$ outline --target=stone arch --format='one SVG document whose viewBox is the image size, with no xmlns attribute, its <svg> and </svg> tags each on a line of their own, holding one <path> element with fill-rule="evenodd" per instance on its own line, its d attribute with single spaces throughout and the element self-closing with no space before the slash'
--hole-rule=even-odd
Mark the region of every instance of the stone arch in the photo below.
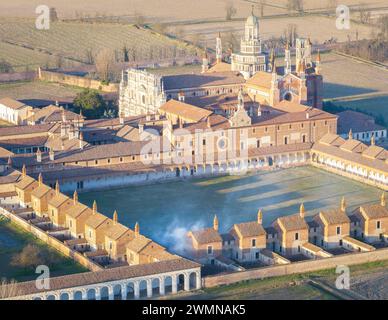
<svg viewBox="0 0 388 320">
<path fill-rule="evenodd" d="M 107 286 L 104 286 L 100 288 L 100 299 L 103 300 L 109 300 L 109 290 Z"/>
<path fill-rule="evenodd" d="M 140 296 L 141 298 L 146 297 L 147 297 L 147 281 L 145 280 L 141 280 L 139 283 L 139 290 Z"/>
<path fill-rule="evenodd" d="M 152 281 L 152 295 L 155 296 L 155 295 L 159 295 L 160 291 L 160 288 L 161 282 L 159 278 L 153 278 Z"/>
<path fill-rule="evenodd" d="M 126 299 L 134 299 L 134 283 L 132 282 L 130 282 L 125 285 L 126 289 L 126 293 L 127 293 Z"/>
<path fill-rule="evenodd" d="M 46 296 L 46 300 L 56 300 L 56 296 L 54 294 L 50 294 Z"/>
<path fill-rule="evenodd" d="M 87 300 L 96 300 L 96 290 L 93 288 L 88 289 L 86 290 L 86 294 Z"/>
<path fill-rule="evenodd" d="M 197 287 L 197 273 L 195 272 L 191 272 L 189 276 L 189 288 L 192 289 L 196 289 Z"/>
<path fill-rule="evenodd" d="M 69 293 L 65 292 L 64 292 L 60 294 L 60 300 L 70 300 L 70 298 Z"/>
<path fill-rule="evenodd" d="M 170 276 L 166 276 L 164 279 L 165 291 L 166 295 L 168 293 L 172 293 L 172 277 Z"/>
<path fill-rule="evenodd" d="M 183 274 L 179 274 L 177 278 L 177 287 L 178 291 L 183 290 L 184 290 L 185 279 L 185 275 Z"/>
<path fill-rule="evenodd" d="M 290 102 L 293 100 L 293 96 L 291 92 L 287 91 L 289 92 L 287 92 L 283 95 L 283 99 L 287 101 L 291 101 Z"/>
<path fill-rule="evenodd" d="M 35 298 L 34 296 L 32 300 L 42 300 L 42 297 L 38 296 L 35 296 Z"/>
<path fill-rule="evenodd" d="M 82 300 L 82 293 L 81 291 L 78 291 L 74 292 L 74 300 Z"/>
<path fill-rule="evenodd" d="M 113 285 L 113 288 L 114 300 L 125 299 L 126 299 L 126 297 L 122 297 L 122 295 L 121 284 L 117 284 Z"/>
</svg>

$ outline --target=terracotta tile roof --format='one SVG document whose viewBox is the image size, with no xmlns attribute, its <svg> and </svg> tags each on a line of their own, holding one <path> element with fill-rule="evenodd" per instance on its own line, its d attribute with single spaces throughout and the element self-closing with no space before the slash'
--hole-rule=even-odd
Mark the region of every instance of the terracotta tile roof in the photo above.
<svg viewBox="0 0 388 320">
<path fill-rule="evenodd" d="M 256 222 L 257 221 L 253 221 L 251 222 L 247 222 L 236 224 L 233 226 L 239 234 L 243 237 L 252 237 L 266 235 L 266 233 L 262 225 Z"/>
<path fill-rule="evenodd" d="M 377 159 L 384 160 L 388 159 L 388 152 L 383 148 L 375 145 L 371 145 L 373 146 L 370 146 L 362 152 L 362 155 L 365 157 L 373 159 Z"/>
<path fill-rule="evenodd" d="M 302 247 L 314 253 L 318 253 L 324 251 L 323 249 L 311 243 L 307 242 L 303 244 Z"/>
<path fill-rule="evenodd" d="M 33 184 L 37 186 L 38 184 L 38 182 L 33 178 L 29 176 L 25 176 L 27 177 L 21 179 L 15 186 L 15 187 L 19 189 L 24 190 L 29 187 L 29 186 Z"/>
<path fill-rule="evenodd" d="M 211 111 L 188 104 L 177 100 L 171 99 L 160 107 L 159 111 L 171 114 L 188 120 L 196 122 L 200 121 L 209 117 L 212 113 Z"/>
<path fill-rule="evenodd" d="M 342 150 L 350 152 L 355 152 L 360 153 L 367 149 L 367 146 L 361 142 L 357 140 L 353 139 L 347 139 L 339 148 Z"/>
<path fill-rule="evenodd" d="M 50 279 L 50 291 L 51 291 L 75 287 L 80 287 L 105 282 L 135 278 L 150 275 L 156 275 L 161 273 L 181 271 L 190 269 L 199 268 L 200 264 L 191 261 L 183 258 L 176 258 L 178 259 L 162 261 L 148 264 L 130 266 L 126 266 L 94 272 L 79 273 L 77 274 L 58 277 L 54 277 Z M 19 283 L 16 286 L 17 295 L 27 295 L 41 292 L 36 286 L 35 281 L 31 281 L 27 282 Z"/>
<path fill-rule="evenodd" d="M 33 134 L 42 133 L 42 134 L 46 133 L 55 127 L 56 127 L 56 124 L 39 124 L 41 125 L 28 126 L 28 125 L 4 127 L 0 128 L 0 137 L 4 137 L 12 135 L 18 135 Z"/>
<path fill-rule="evenodd" d="M 246 86 L 260 87 L 259 88 L 269 89 L 271 88 L 272 74 L 267 72 L 261 71 L 259 71 L 248 80 L 247 79 Z"/>
<path fill-rule="evenodd" d="M 31 196 L 34 196 L 38 198 L 41 198 L 48 193 L 51 192 L 52 197 L 54 194 L 55 196 L 55 190 L 52 189 L 48 186 L 44 184 L 43 184 L 39 186 L 31 192 Z"/>
<path fill-rule="evenodd" d="M 339 136 L 340 135 L 329 133 L 328 133 L 322 137 L 319 141 L 320 144 L 331 145 L 339 147 L 340 146 L 345 143 L 346 140 Z"/>
<path fill-rule="evenodd" d="M 11 109 L 17 110 L 25 107 L 29 107 L 27 105 L 14 99 L 6 97 L 7 98 L 4 98 L 0 99 L 0 104 L 1 104 Z"/>
<path fill-rule="evenodd" d="M 66 136 L 65 138 L 60 136 L 53 136 L 46 140 L 45 146 L 51 150 L 55 151 L 53 152 L 65 150 L 67 151 L 70 150 L 75 150 L 80 149 L 80 142 L 83 148 L 84 148 L 89 144 L 85 141 L 83 141 L 77 138 L 69 139 Z"/>
<path fill-rule="evenodd" d="M 329 210 L 321 211 L 319 214 L 325 224 L 330 225 L 342 224 L 346 223 L 350 223 L 350 220 L 346 213 L 338 209 L 331 209 L 333 210 Z"/>
<path fill-rule="evenodd" d="M 344 150 L 340 147 L 333 146 L 322 144 L 318 142 L 314 144 L 312 148 L 312 152 L 316 151 L 330 155 L 337 158 L 343 159 L 368 168 L 373 168 L 380 171 L 385 173 L 388 172 L 388 164 L 384 161 L 379 159 L 375 159 L 364 157 L 361 153 L 357 152 L 352 152 Z M 353 143 L 349 148 L 353 148 L 357 143 Z M 356 141 L 355 139 L 350 141 Z M 365 147 L 364 150 L 366 149 L 366 145 Z"/>
<path fill-rule="evenodd" d="M 138 236 L 133 238 L 131 241 L 127 243 L 126 247 L 130 250 L 136 253 L 140 252 L 143 248 L 145 248 L 148 244 L 152 242 L 153 241 L 147 238 L 142 235 L 140 235 Z"/>
<path fill-rule="evenodd" d="M 111 119 L 101 119 L 85 120 L 84 123 L 84 129 L 86 130 L 98 128 L 104 128 L 106 129 L 116 127 L 120 127 L 124 126 L 120 123 L 120 118 L 115 118 Z M 147 116 L 143 115 L 138 115 L 140 116 L 136 116 L 126 117 L 124 119 L 124 124 L 131 124 L 136 123 Z"/>
<path fill-rule="evenodd" d="M 75 219 L 79 217 L 82 214 L 87 213 L 92 214 L 92 210 L 90 209 L 86 206 L 80 203 L 75 204 L 77 205 L 72 204 L 66 211 L 66 214 Z"/>
<path fill-rule="evenodd" d="M 293 102 L 288 101 L 286 100 L 282 100 L 282 101 L 274 106 L 272 107 L 274 108 L 281 111 L 286 112 L 304 112 L 312 108 L 309 107 L 301 104 L 300 104 Z"/>
<path fill-rule="evenodd" d="M 220 62 L 216 63 L 212 66 L 209 69 L 206 73 L 211 73 L 226 72 L 230 72 L 231 70 L 231 65 L 227 63 L 223 62 Z"/>
<path fill-rule="evenodd" d="M 293 214 L 295 215 L 284 216 L 277 219 L 278 223 L 287 231 L 294 231 L 299 230 L 308 229 L 308 226 L 305 220 L 306 219 L 301 218 L 299 214 Z"/>
<path fill-rule="evenodd" d="M 194 238 L 200 244 L 204 244 L 216 242 L 220 242 L 223 240 L 222 239 L 219 233 L 213 228 L 205 228 L 207 229 L 203 229 L 195 231 L 191 231 L 191 233 Z"/>
<path fill-rule="evenodd" d="M 105 222 L 110 219 L 108 218 L 104 215 L 97 212 L 97 213 L 91 215 L 86 219 L 85 224 L 86 225 L 94 229 L 96 229 Z M 113 220 L 111 223 L 113 224 Z"/>
<path fill-rule="evenodd" d="M 376 124 L 374 119 L 372 116 L 366 115 L 362 113 L 350 110 L 346 110 L 337 114 L 339 116 L 338 125 L 338 134 L 347 134 L 351 128 L 354 133 L 381 130 L 387 130 L 383 126 Z"/>
<path fill-rule="evenodd" d="M 210 122 L 210 128 L 208 126 L 208 122 L 206 121 L 201 121 L 196 123 L 190 124 L 186 124 L 184 125 L 184 129 L 189 131 L 191 132 L 195 132 L 195 130 L 206 130 L 210 129 L 214 130 L 224 130 L 232 127 L 231 126 L 230 123 L 228 119 L 220 115 L 213 114 L 208 117 L 208 118 Z M 185 133 L 181 132 L 180 133 L 176 133 L 176 135 L 183 134 Z"/>
<path fill-rule="evenodd" d="M 56 208 L 58 208 L 60 207 L 67 201 L 69 204 L 72 203 L 72 200 L 68 197 L 65 195 L 61 193 L 58 193 L 60 194 L 54 196 L 54 197 L 49 200 L 48 201 L 48 205 L 50 205 Z"/>
<path fill-rule="evenodd" d="M 209 109 L 214 110 L 220 109 L 224 110 L 232 108 L 235 109 L 238 103 L 238 96 L 230 94 L 221 94 L 217 95 L 207 96 L 186 97 L 185 102 L 192 105 L 203 108 L 205 107 Z M 252 104 L 257 104 L 251 100 L 248 94 L 243 94 L 244 101 L 245 107 L 246 107 Z"/>
<path fill-rule="evenodd" d="M 10 139 L 4 140 L 0 140 L 0 146 L 7 149 L 23 148 L 34 147 L 41 147 L 45 146 L 46 142 L 47 142 L 48 136 L 37 136 L 39 137 L 24 138 Z"/>
<path fill-rule="evenodd" d="M 169 76 L 164 76 L 162 79 L 164 85 L 164 89 L 168 91 L 171 90 L 187 89 L 192 88 L 206 87 L 210 87 L 228 85 L 244 84 L 245 82 L 244 77 L 240 73 L 236 72 L 218 72 L 214 73 L 192 74 L 173 75 Z"/>
<path fill-rule="evenodd" d="M 130 235 L 129 239 L 132 239 L 134 236 L 134 232 L 125 226 L 119 223 L 115 224 L 111 223 L 113 224 L 104 232 L 105 236 L 113 240 L 117 240 L 128 233 L 129 237 Z"/>
<path fill-rule="evenodd" d="M 71 111 L 62 108 L 54 105 L 50 105 L 41 109 L 34 109 L 35 113 L 26 120 L 28 121 L 42 123 L 46 123 L 57 122 L 62 121 L 62 114 L 64 111 L 66 118 L 66 120 L 71 121 L 78 120 L 82 120 L 85 118 L 84 117 Z"/>
<path fill-rule="evenodd" d="M 14 155 L 14 153 L 7 150 L 7 149 L 0 147 L 0 158 L 7 158 Z"/>
<path fill-rule="evenodd" d="M 373 251 L 376 250 L 375 247 L 374 247 L 370 245 L 353 238 L 349 236 L 345 236 L 342 241 L 351 243 L 351 244 L 359 247 L 369 251 Z"/>
<path fill-rule="evenodd" d="M 363 216 L 369 218 L 367 219 L 371 219 L 388 218 L 388 208 L 384 207 L 379 204 L 371 204 L 367 205 L 363 205 L 359 207 L 356 211 L 358 210 Z"/>
</svg>

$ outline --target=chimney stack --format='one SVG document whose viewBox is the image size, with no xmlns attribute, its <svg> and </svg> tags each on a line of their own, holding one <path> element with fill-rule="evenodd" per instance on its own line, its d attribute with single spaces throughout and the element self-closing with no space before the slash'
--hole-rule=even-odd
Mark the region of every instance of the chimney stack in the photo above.
<svg viewBox="0 0 388 320">
<path fill-rule="evenodd" d="M 38 185 L 41 186 L 42 186 L 43 182 L 43 180 L 42 173 L 40 173 L 38 177 Z"/>
<path fill-rule="evenodd" d="M 25 178 L 26 176 L 26 168 L 25 164 L 23 164 L 22 171 L 22 178 Z"/>
<path fill-rule="evenodd" d="M 263 218 L 262 210 L 260 209 L 258 212 L 257 216 L 257 220 L 258 224 L 262 224 Z"/>
<path fill-rule="evenodd" d="M 135 233 L 135 237 L 138 237 L 140 235 L 140 231 L 139 224 L 137 221 L 135 225 L 135 231 L 134 229 Z"/>
<path fill-rule="evenodd" d="M 218 232 L 219 228 L 219 222 L 216 214 L 214 217 L 213 224 L 213 226 L 214 230 Z"/>
<path fill-rule="evenodd" d="M 385 193 L 384 190 L 381 196 L 381 204 L 380 202 L 381 206 L 385 207 L 386 206 L 386 202 Z"/>
<path fill-rule="evenodd" d="M 178 94 L 178 99 L 180 102 L 184 102 L 185 100 L 185 93 L 182 91 L 181 90 Z"/>
<path fill-rule="evenodd" d="M 78 195 L 77 190 L 75 190 L 73 196 L 73 204 L 76 205 L 78 201 Z"/>
<path fill-rule="evenodd" d="M 55 190 L 57 196 L 58 196 L 60 192 L 60 188 L 58 180 L 56 181 Z"/>
<path fill-rule="evenodd" d="M 37 162 L 40 162 L 38 163 L 42 162 L 42 154 L 39 148 L 36 153 L 37 158 Z"/>
<path fill-rule="evenodd" d="M 93 215 L 97 213 L 97 204 L 95 200 L 94 200 L 92 209 L 93 213 Z"/>
<path fill-rule="evenodd" d="M 113 222 L 115 226 L 118 222 L 118 214 L 116 210 L 115 209 L 113 216 Z"/>
<path fill-rule="evenodd" d="M 300 217 L 304 219 L 305 215 L 305 208 L 303 202 L 300 207 Z"/>
</svg>

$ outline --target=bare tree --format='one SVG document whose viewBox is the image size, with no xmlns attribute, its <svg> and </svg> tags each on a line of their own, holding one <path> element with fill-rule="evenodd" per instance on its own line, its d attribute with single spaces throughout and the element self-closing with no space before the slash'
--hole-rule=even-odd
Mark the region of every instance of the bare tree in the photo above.
<svg viewBox="0 0 388 320">
<path fill-rule="evenodd" d="M 94 64 L 94 56 L 93 52 L 91 48 L 87 48 L 85 51 L 85 63 L 90 64 Z"/>
<path fill-rule="evenodd" d="M 366 24 L 370 23 L 371 17 L 371 11 L 366 8 L 364 4 L 360 4 L 359 11 L 359 21 L 364 24 Z"/>
<path fill-rule="evenodd" d="M 108 81 L 110 80 L 110 76 L 112 73 L 112 69 L 114 65 L 114 54 L 111 49 L 105 48 L 104 47 L 97 55 L 95 59 L 95 64 L 97 72 L 101 81 Z"/>
<path fill-rule="evenodd" d="M 233 2 L 232 1 L 228 1 L 225 6 L 226 20 L 228 21 L 232 20 L 233 17 L 237 14 L 237 10 L 234 6 Z"/>
</svg>

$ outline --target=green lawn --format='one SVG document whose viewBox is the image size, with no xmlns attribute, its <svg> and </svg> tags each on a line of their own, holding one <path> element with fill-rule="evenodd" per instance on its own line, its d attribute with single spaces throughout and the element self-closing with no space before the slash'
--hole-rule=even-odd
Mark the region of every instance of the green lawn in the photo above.
<svg viewBox="0 0 388 320">
<path fill-rule="evenodd" d="M 42 250 L 49 250 L 52 254 L 52 263 L 50 269 L 50 277 L 89 271 L 87 269 L 55 250 L 49 247 L 31 234 L 26 232 L 16 225 L 6 221 L 4 219 L 0 219 L 0 278 L 13 279 L 17 281 L 26 281 L 35 279 L 37 276 L 33 270 L 23 268 L 11 265 L 11 260 L 13 256 L 19 252 L 28 244 L 33 244 Z"/>
</svg>

